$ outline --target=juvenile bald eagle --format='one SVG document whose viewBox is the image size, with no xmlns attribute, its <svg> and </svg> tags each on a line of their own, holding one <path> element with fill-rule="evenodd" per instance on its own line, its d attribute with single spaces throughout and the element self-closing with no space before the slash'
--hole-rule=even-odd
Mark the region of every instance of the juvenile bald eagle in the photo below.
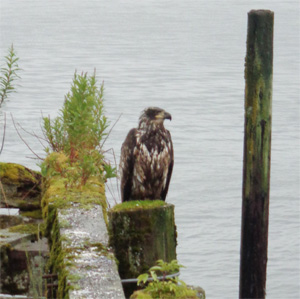
<svg viewBox="0 0 300 299">
<path fill-rule="evenodd" d="M 168 190 L 172 172 L 174 160 L 173 147 L 170 132 L 166 130 L 163 123 L 165 119 L 171 120 L 171 115 L 162 109 L 155 107 L 151 107 L 144 110 L 140 116 L 138 128 L 134 128 L 130 130 L 121 148 L 120 170 L 121 180 L 121 190 L 122 202 L 133 200 L 158 199 L 165 201 Z"/>
</svg>

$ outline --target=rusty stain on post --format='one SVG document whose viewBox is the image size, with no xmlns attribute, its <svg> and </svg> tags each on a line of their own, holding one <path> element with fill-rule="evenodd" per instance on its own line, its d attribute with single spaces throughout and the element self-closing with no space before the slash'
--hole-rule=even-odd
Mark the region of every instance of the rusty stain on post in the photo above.
<svg viewBox="0 0 300 299">
<path fill-rule="evenodd" d="M 272 84 L 273 62 L 273 35 L 274 13 L 268 10 L 252 10 L 248 14 L 247 52 L 246 56 L 245 73 L 246 86 L 245 87 L 245 117 L 243 183 L 242 219 L 241 240 L 240 277 L 240 283 L 239 298 L 265 298 L 267 259 L 268 237 L 269 199 L 270 174 L 271 137 L 272 107 Z"/>
</svg>

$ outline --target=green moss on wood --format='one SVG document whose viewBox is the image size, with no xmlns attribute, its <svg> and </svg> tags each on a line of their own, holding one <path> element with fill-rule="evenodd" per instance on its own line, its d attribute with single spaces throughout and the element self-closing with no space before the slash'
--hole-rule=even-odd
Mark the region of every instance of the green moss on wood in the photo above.
<svg viewBox="0 0 300 299">
<path fill-rule="evenodd" d="M 153 299 L 153 297 L 145 291 L 141 290 L 137 291 L 135 291 L 130 297 L 130 299 Z M 170 298 L 172 298 L 171 296 Z"/>
<path fill-rule="evenodd" d="M 244 153 L 244 198 L 260 197 L 265 198 L 269 191 L 271 140 L 272 110 L 272 94 L 273 60 L 273 24 L 274 14 L 270 11 L 258 10 L 249 11 L 248 25 L 247 48 L 245 75 L 245 139 L 244 144 L 245 148 Z"/>
<path fill-rule="evenodd" d="M 124 209 L 118 207 L 114 208 L 109 211 L 109 229 L 110 245 L 114 250 L 116 257 L 119 262 L 119 272 L 122 278 L 133 278 L 146 271 L 155 264 L 158 259 L 162 259 L 169 262 L 176 259 L 176 228 L 174 220 L 174 206 L 165 203 L 161 201 L 149 201 L 144 203 L 145 209 L 138 204 L 143 202 L 129 202 L 122 205 Z"/>
<path fill-rule="evenodd" d="M 246 81 L 245 90 L 245 125 L 243 179 L 242 229 L 241 250 L 240 293 L 240 298 L 265 298 L 265 292 L 267 253 L 268 228 L 269 206 L 270 169 L 271 151 L 272 100 L 273 55 L 273 35 L 274 13 L 266 10 L 251 10 L 248 15 L 247 53 L 246 58 L 245 77 Z"/>
<path fill-rule="evenodd" d="M 196 291 L 192 289 L 188 289 L 185 285 L 177 285 L 175 290 L 159 294 L 159 297 L 155 296 L 152 295 L 152 293 L 147 291 L 148 290 L 143 290 L 135 291 L 130 297 L 130 299 L 150 299 L 154 298 L 165 299 L 197 299 L 201 298 L 205 299 L 205 293 L 201 293 L 204 295 L 202 297 L 198 297 L 198 295 Z"/>
<path fill-rule="evenodd" d="M 142 200 L 140 201 L 130 201 L 124 202 L 120 204 L 115 205 L 110 211 L 113 212 L 134 210 L 145 209 L 152 209 L 158 207 L 164 206 L 168 205 L 163 201 L 159 200 Z"/>
</svg>

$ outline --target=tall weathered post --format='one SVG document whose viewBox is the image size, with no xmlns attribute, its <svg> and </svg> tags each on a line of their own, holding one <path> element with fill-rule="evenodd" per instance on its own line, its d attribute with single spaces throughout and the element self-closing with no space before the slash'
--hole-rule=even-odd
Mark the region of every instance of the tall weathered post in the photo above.
<svg viewBox="0 0 300 299">
<path fill-rule="evenodd" d="M 271 139 L 271 127 L 272 87 L 273 59 L 273 34 L 274 12 L 267 10 L 252 10 L 248 14 L 247 52 L 246 56 L 245 75 L 246 84 L 245 89 L 245 118 L 244 153 L 243 176 L 243 192 L 242 215 L 240 272 L 240 283 L 239 298 L 265 298 L 266 275 L 267 263 L 268 233 L 269 203 L 270 169 Z"/>
</svg>

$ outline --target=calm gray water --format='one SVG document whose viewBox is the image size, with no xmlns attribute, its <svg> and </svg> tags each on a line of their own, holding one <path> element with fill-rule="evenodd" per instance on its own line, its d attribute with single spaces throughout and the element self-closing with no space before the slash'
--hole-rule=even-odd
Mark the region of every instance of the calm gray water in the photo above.
<svg viewBox="0 0 300 299">
<path fill-rule="evenodd" d="M 0 118 L 3 123 L 3 111 L 7 116 L 7 134 L 1 161 L 9 161 L 23 164 L 38 170 L 34 156 L 19 138 L 12 124 L 10 114 L 26 130 L 40 135 L 41 113 L 55 117 L 62 106 L 65 95 L 69 90 L 75 69 L 92 73 L 96 67 L 99 82 L 105 82 L 105 100 L 106 114 L 112 124 L 122 115 L 106 143 L 106 149 L 113 149 L 118 161 L 120 154 L 120 147 L 129 129 L 136 126 L 139 114 L 146 106 L 160 106 L 172 114 L 174 120 L 165 124 L 172 134 L 175 150 L 175 167 L 167 201 L 176 205 L 176 220 L 178 231 L 178 260 L 187 267 L 182 271 L 181 278 L 190 284 L 199 285 L 205 289 L 208 298 L 238 298 L 243 141 L 244 61 L 246 46 L 247 12 L 253 9 L 272 9 L 275 13 L 272 166 L 271 181 L 267 298 L 299 298 L 300 264 L 299 237 L 300 228 L 299 203 L 299 1 L 286 0 L 251 1 L 241 0 L 215 1 L 185 0 L 101 1 L 0 0 L 0 60 L 13 42 L 20 60 L 22 80 L 17 92 L 1 107 Z M 43 155 L 42 146 L 34 137 L 22 132 L 26 141 L 38 155 Z M 117 201 L 116 182 L 112 181 L 110 186 Z M 108 191 L 110 201 L 115 202 Z M 107 158 L 113 159 L 109 152 Z"/>
</svg>

